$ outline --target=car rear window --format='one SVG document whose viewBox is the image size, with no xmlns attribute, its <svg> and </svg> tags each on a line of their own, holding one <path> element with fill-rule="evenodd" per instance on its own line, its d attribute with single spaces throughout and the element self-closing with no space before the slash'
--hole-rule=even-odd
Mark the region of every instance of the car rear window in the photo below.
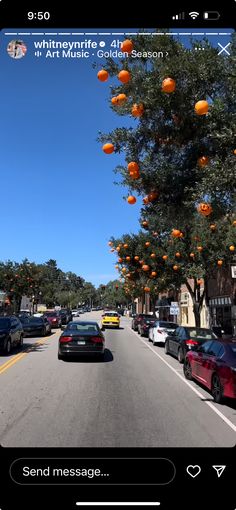
<svg viewBox="0 0 236 510">
<path fill-rule="evenodd" d="M 186 328 L 188 333 L 191 338 L 202 338 L 206 340 L 209 340 L 217 337 L 210 329 L 204 328 Z"/>
<path fill-rule="evenodd" d="M 69 323 L 66 329 L 69 330 L 81 332 L 87 332 L 89 331 L 94 332 L 98 332 L 99 330 L 98 325 L 94 324 L 83 324 L 75 323 L 71 322 L 73 323 Z"/>
<path fill-rule="evenodd" d="M 30 323 L 41 323 L 43 322 L 42 318 L 36 317 L 31 317 L 33 318 L 29 318 Z"/>
<path fill-rule="evenodd" d="M 110 317 L 119 317 L 118 313 L 107 312 L 106 311 L 104 315 Z"/>
<path fill-rule="evenodd" d="M 50 313 L 45 313 L 45 316 L 48 317 L 58 317 L 58 314 L 55 312 L 48 312 Z"/>
<path fill-rule="evenodd" d="M 161 321 L 160 320 L 159 327 L 162 327 L 168 329 L 176 329 L 178 326 L 178 324 L 169 322 Z"/>
</svg>

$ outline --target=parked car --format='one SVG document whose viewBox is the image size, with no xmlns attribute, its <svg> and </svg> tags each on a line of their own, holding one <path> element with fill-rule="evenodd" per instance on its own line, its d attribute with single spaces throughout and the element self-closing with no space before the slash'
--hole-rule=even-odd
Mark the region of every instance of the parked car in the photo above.
<svg viewBox="0 0 236 510">
<path fill-rule="evenodd" d="M 23 309 L 21 310 L 20 311 L 18 315 L 18 318 L 20 315 L 24 315 L 31 316 L 31 312 L 30 311 L 25 309 L 24 311 Z"/>
<path fill-rule="evenodd" d="M 107 311 L 103 313 L 101 321 L 101 327 L 105 329 L 107 327 L 115 327 L 119 329 L 120 325 L 120 318 L 119 314 L 115 311 Z"/>
<path fill-rule="evenodd" d="M 224 331 L 221 326 L 215 326 L 217 325 L 213 326 L 211 327 L 213 328 L 211 328 L 214 333 L 215 333 L 218 338 L 222 338 L 222 337 L 224 333 Z"/>
<path fill-rule="evenodd" d="M 46 317 L 48 321 L 51 325 L 52 328 L 60 328 L 62 324 L 62 320 L 60 315 L 59 312 L 54 311 L 44 312 L 44 317 Z"/>
<path fill-rule="evenodd" d="M 140 336 L 144 336 L 148 337 L 149 332 L 149 328 L 155 324 L 156 320 L 156 319 L 153 315 L 142 316 L 138 324 L 138 334 L 139 332 Z"/>
<path fill-rule="evenodd" d="M 215 402 L 221 403 L 225 397 L 236 399 L 236 339 L 229 339 L 227 340 L 219 339 L 207 341 L 194 350 L 188 352 L 184 361 L 184 375 L 188 380 L 195 379 L 208 388 L 211 392 Z"/>
<path fill-rule="evenodd" d="M 154 315 L 151 315 L 140 313 L 135 315 L 132 320 L 131 327 L 134 331 L 138 331 L 138 326 L 140 322 L 143 317 L 147 317 L 148 319 L 153 318 L 155 321 L 156 319 L 156 317 L 152 316 Z"/>
<path fill-rule="evenodd" d="M 24 333 L 22 324 L 18 317 L 14 316 L 7 317 L 0 317 L 0 350 L 7 354 L 11 352 L 12 347 L 18 345 L 22 347 L 23 345 L 23 341 Z"/>
<path fill-rule="evenodd" d="M 166 338 L 165 343 L 165 354 L 171 354 L 178 358 L 179 363 L 183 363 L 186 354 L 190 349 L 195 348 L 203 343 L 207 340 L 217 339 L 217 337 L 211 329 L 205 328 L 191 327 L 179 326 L 174 332 L 169 334 Z"/>
<path fill-rule="evenodd" d="M 62 324 L 67 324 L 71 321 L 72 321 L 73 316 L 72 315 L 71 311 L 68 309 L 60 309 L 62 310 L 58 310 L 60 311 L 58 312 L 61 318 Z"/>
<path fill-rule="evenodd" d="M 99 326 L 96 322 L 92 321 L 71 321 L 67 326 L 63 327 L 63 331 L 59 339 L 58 350 L 58 359 L 63 359 L 70 355 L 96 355 L 103 359 L 105 350 L 105 338 Z"/>
<path fill-rule="evenodd" d="M 72 310 L 72 311 L 71 314 L 72 312 L 72 317 L 79 317 L 80 315 L 78 310 L 76 309 L 77 310 Z"/>
<path fill-rule="evenodd" d="M 156 320 L 154 324 L 149 328 L 149 332 L 148 335 L 149 341 L 152 341 L 154 346 L 157 343 L 165 343 L 165 340 L 169 333 L 173 333 L 177 328 L 178 324 L 171 322 L 166 321 Z"/>
<path fill-rule="evenodd" d="M 51 333 L 52 328 L 50 323 L 46 317 L 37 317 L 31 316 L 33 317 L 21 317 L 20 320 L 22 324 L 24 332 L 24 336 L 39 336 L 37 335 L 45 336 Z"/>
</svg>

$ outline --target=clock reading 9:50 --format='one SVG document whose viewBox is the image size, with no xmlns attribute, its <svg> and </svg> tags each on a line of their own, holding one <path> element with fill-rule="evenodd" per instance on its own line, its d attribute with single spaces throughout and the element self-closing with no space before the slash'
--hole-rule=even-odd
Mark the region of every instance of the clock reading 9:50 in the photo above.
<svg viewBox="0 0 236 510">
<path fill-rule="evenodd" d="M 31 20 L 49 20 L 50 18 L 50 13 L 48 12 L 35 12 L 37 13 L 32 12 L 28 12 L 27 15 L 28 19 Z"/>
</svg>

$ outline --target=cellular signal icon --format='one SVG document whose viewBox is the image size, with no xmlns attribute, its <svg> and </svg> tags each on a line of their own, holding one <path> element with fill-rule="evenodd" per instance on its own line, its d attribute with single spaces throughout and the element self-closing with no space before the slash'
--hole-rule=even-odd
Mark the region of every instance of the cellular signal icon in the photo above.
<svg viewBox="0 0 236 510">
<path fill-rule="evenodd" d="M 173 20 L 184 20 L 185 18 L 185 13 L 183 12 L 178 14 L 177 14 L 173 16 L 172 17 Z"/>
</svg>

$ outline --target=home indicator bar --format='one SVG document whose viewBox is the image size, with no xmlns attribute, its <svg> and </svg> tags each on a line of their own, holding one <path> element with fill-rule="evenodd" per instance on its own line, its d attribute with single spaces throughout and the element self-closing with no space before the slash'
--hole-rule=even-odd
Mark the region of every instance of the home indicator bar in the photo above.
<svg viewBox="0 0 236 510">
<path fill-rule="evenodd" d="M 145 506 L 152 506 L 150 507 L 160 506 L 161 503 L 159 502 L 76 502 L 76 505 L 79 506 L 125 506 L 131 506 L 129 507 L 138 506 L 140 507 Z"/>
</svg>

